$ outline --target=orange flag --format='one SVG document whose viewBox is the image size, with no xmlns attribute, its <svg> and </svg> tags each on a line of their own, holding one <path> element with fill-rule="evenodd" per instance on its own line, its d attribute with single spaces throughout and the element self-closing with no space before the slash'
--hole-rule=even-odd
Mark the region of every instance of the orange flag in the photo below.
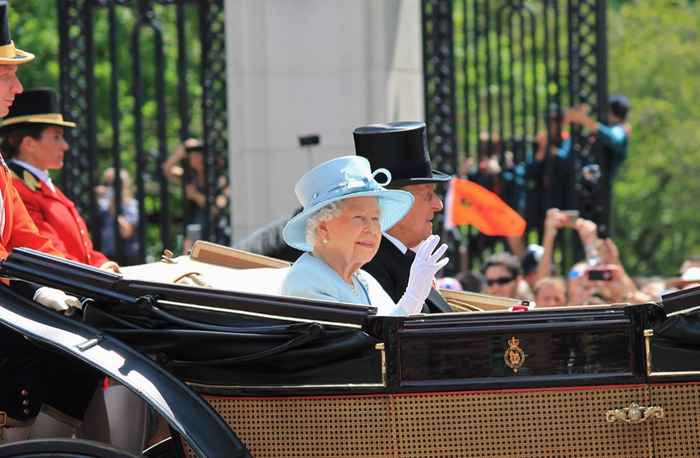
<svg viewBox="0 0 700 458">
<path fill-rule="evenodd" d="M 498 195 L 475 183 L 466 179 L 452 178 L 446 200 L 447 228 L 457 225 L 465 225 L 469 224 L 475 227 L 484 234 L 490 236 L 522 236 L 526 227 L 526 221 L 514 210 L 505 203 Z"/>
</svg>

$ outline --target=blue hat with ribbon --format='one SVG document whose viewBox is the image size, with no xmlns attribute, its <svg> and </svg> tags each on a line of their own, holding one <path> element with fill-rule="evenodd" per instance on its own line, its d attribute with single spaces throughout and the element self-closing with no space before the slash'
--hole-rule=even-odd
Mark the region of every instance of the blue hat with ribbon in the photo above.
<svg viewBox="0 0 700 458">
<path fill-rule="evenodd" d="M 309 245 L 306 239 L 306 231 L 308 219 L 327 205 L 347 198 L 364 197 L 376 197 L 379 205 L 381 231 L 386 231 L 403 218 L 413 205 L 413 196 L 408 192 L 397 190 L 390 190 L 383 188 L 391 182 L 391 174 L 388 170 L 381 168 L 372 172 L 368 159 L 358 156 L 343 156 L 323 163 L 315 167 L 300 178 L 295 187 L 295 192 L 299 201 L 303 207 L 303 211 L 288 221 L 283 230 L 283 238 L 288 245 L 303 251 L 312 251 L 313 247 Z M 382 174 L 386 178 L 380 183 L 374 178 Z"/>
</svg>

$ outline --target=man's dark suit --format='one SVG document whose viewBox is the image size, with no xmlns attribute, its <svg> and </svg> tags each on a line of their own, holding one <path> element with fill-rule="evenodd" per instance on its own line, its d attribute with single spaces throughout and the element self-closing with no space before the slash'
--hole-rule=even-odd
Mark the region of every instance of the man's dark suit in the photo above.
<svg viewBox="0 0 700 458">
<path fill-rule="evenodd" d="M 390 241 L 386 237 L 382 237 L 379 249 L 377 253 L 373 259 L 361 268 L 371 274 L 380 284 L 394 301 L 398 302 L 405 291 L 407 286 L 412 263 L 415 256 L 413 252 L 409 250 L 404 254 Z M 423 307 L 422 313 L 437 313 L 450 312 L 451 310 L 449 305 L 433 287 Z"/>
</svg>

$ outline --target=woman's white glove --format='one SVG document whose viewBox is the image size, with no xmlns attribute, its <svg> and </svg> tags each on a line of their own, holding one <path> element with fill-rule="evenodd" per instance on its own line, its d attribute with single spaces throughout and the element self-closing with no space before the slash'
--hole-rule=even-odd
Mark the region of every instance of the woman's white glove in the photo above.
<svg viewBox="0 0 700 458">
<path fill-rule="evenodd" d="M 35 293 L 33 299 L 36 302 L 48 308 L 61 312 L 65 312 L 69 311 L 73 308 L 81 309 L 82 307 L 78 298 L 71 296 L 60 290 L 48 287 L 40 287 Z"/>
<path fill-rule="evenodd" d="M 431 235 L 418 246 L 415 257 L 410 269 L 410 274 L 407 288 L 397 305 L 409 315 L 420 313 L 424 303 L 431 290 L 436 273 L 448 263 L 449 258 L 440 259 L 444 254 L 448 247 L 443 243 L 439 248 L 435 249 L 441 238 L 436 235 Z"/>
</svg>

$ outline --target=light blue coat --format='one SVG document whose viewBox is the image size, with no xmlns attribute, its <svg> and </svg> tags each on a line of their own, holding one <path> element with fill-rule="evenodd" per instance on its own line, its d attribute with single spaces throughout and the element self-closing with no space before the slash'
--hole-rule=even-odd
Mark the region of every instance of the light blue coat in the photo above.
<svg viewBox="0 0 700 458">
<path fill-rule="evenodd" d="M 318 299 L 335 302 L 369 305 L 377 307 L 377 315 L 407 315 L 404 309 L 396 305 L 391 298 L 371 275 L 363 270 L 359 270 L 353 276 L 354 288 L 342 279 L 340 275 L 322 260 L 307 252 L 300 257 L 292 266 L 283 283 L 281 293 L 285 295 L 313 299 Z"/>
</svg>

